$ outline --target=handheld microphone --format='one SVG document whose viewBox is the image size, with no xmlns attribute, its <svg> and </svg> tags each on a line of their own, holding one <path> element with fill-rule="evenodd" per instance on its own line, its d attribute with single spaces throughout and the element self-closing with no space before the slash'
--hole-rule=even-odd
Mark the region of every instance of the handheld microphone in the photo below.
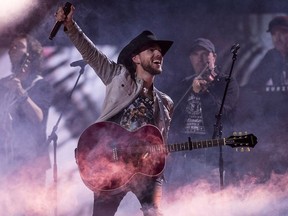
<svg viewBox="0 0 288 216">
<path fill-rule="evenodd" d="M 54 26 L 50 34 L 49 39 L 52 40 L 56 35 L 59 29 L 63 23 L 63 21 L 57 21 Z M 71 7 L 72 4 L 70 2 L 66 2 L 63 8 L 64 12 L 65 15 L 67 16 L 69 14 Z"/>
</svg>

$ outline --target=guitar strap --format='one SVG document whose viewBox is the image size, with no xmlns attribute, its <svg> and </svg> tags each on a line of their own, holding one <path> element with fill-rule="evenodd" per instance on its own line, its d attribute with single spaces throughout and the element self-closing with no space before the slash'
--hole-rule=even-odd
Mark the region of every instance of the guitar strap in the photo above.
<svg viewBox="0 0 288 216">
<path fill-rule="evenodd" d="M 163 139 L 164 137 L 164 143 L 167 144 L 168 135 L 168 131 L 167 130 L 168 126 L 166 122 L 166 119 L 164 109 L 164 104 L 160 93 L 159 93 L 158 89 L 155 88 L 156 94 L 158 99 L 158 103 L 160 112 L 160 118 L 164 124 L 163 127 L 164 125 Z"/>
<path fill-rule="evenodd" d="M 24 94 L 28 94 L 28 93 L 35 85 L 38 81 L 43 79 L 43 77 L 39 75 L 36 76 L 36 77 L 32 82 L 30 86 L 26 88 L 24 92 L 26 93 Z M 11 102 L 8 107 L 10 107 L 16 103 L 16 102 L 20 102 L 18 101 L 24 98 L 17 98 Z"/>
<path fill-rule="evenodd" d="M 167 132 L 168 126 L 166 120 L 166 118 L 164 109 L 164 105 L 160 92 L 155 88 L 156 93 L 158 100 L 158 104 L 160 112 L 160 118 L 164 124 L 164 129 L 163 134 L 164 144 L 167 145 L 168 137 L 168 130 Z M 163 173 L 160 178 L 165 182 L 167 183 L 167 181 Z"/>
<path fill-rule="evenodd" d="M 43 79 L 43 77 L 39 75 L 36 76 L 36 77 L 32 82 L 30 86 L 25 89 L 26 93 L 27 92 L 35 86 L 35 85 L 38 81 Z"/>
</svg>

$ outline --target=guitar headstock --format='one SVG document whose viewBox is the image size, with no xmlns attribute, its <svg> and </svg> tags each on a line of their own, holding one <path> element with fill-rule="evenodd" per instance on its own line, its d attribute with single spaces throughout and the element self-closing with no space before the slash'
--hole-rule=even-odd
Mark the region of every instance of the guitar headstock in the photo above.
<svg viewBox="0 0 288 216">
<path fill-rule="evenodd" d="M 250 152 L 250 148 L 254 148 L 257 143 L 257 137 L 253 134 L 248 134 L 246 131 L 245 133 L 239 132 L 238 135 L 235 131 L 233 134 L 233 136 L 227 137 L 225 141 L 225 145 L 227 145 L 233 148 L 237 148 L 237 152 L 239 148 L 241 153 L 242 152 L 244 152 L 246 148 L 248 152 L 249 150 Z"/>
</svg>

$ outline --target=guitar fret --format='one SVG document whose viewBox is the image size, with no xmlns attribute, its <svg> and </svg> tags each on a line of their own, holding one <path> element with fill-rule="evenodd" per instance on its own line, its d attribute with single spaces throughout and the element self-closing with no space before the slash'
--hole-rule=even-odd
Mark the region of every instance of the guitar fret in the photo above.
<svg viewBox="0 0 288 216">
<path fill-rule="evenodd" d="M 214 139 L 214 140 L 209 141 L 211 142 L 211 146 L 209 147 L 214 147 L 218 145 L 217 140 Z"/>
<path fill-rule="evenodd" d="M 211 147 L 214 147 L 219 146 L 219 140 L 217 139 L 215 139 L 211 141 Z"/>
<path fill-rule="evenodd" d="M 207 141 L 205 139 L 202 143 L 201 141 L 202 145 L 202 146 L 200 147 L 205 148 L 207 147 Z"/>
<path fill-rule="evenodd" d="M 172 145 L 172 149 L 174 152 L 177 151 L 177 146 L 178 145 L 174 144 Z"/>
<path fill-rule="evenodd" d="M 212 147 L 213 145 L 213 141 L 208 141 L 208 147 Z"/>
<path fill-rule="evenodd" d="M 203 148 L 201 141 L 196 141 L 194 142 L 193 143 L 193 149 Z"/>
<path fill-rule="evenodd" d="M 180 149 L 183 150 L 185 150 L 185 146 L 182 142 L 180 145 Z"/>
<path fill-rule="evenodd" d="M 177 149 L 177 144 L 173 144 L 172 146 L 171 144 L 172 150 L 174 153 Z"/>
<path fill-rule="evenodd" d="M 173 147 L 174 147 L 174 151 L 177 151 L 177 144 L 174 144 Z"/>
<path fill-rule="evenodd" d="M 185 142 L 184 144 L 185 146 L 185 150 L 189 150 L 189 143 Z"/>
</svg>

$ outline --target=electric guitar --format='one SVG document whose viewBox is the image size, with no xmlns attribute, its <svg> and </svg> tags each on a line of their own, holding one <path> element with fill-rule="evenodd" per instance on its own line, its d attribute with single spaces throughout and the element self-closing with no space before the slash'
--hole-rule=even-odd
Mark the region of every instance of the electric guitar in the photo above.
<svg viewBox="0 0 288 216">
<path fill-rule="evenodd" d="M 227 145 L 231 147 L 254 147 L 257 143 L 257 138 L 252 134 L 240 136 L 232 136 L 228 138 L 216 139 L 200 141 L 191 141 L 189 138 L 188 142 L 174 144 L 164 145 L 162 136 L 158 128 L 152 125 L 145 125 L 132 132 L 129 131 L 117 124 L 112 122 L 100 122 L 91 125 L 82 133 L 78 141 L 78 145 L 75 151 L 75 156 L 81 177 L 85 185 L 94 192 L 99 191 L 113 191 L 125 186 L 135 175 L 156 176 L 163 172 L 165 164 L 165 159 L 168 153 L 173 152 L 184 151 L 221 146 Z"/>
</svg>

